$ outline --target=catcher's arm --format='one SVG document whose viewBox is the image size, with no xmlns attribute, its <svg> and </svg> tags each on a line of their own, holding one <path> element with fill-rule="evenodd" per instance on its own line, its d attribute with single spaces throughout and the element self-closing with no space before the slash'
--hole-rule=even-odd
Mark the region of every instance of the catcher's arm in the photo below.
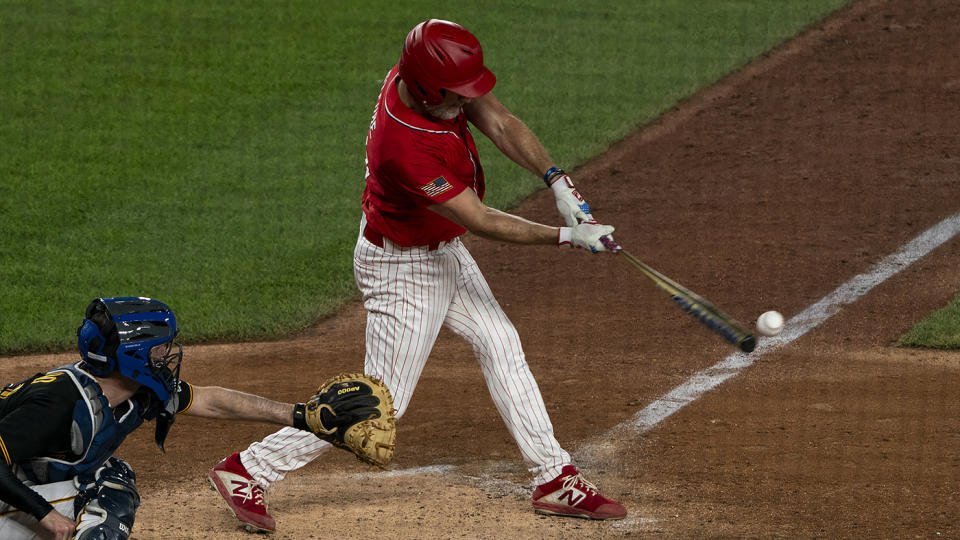
<svg viewBox="0 0 960 540">
<path fill-rule="evenodd" d="M 260 421 L 289 426 L 293 426 L 295 404 L 290 403 L 278 402 L 256 395 L 217 386 L 195 387 L 193 389 L 193 402 L 183 413 L 188 415 L 218 419 Z"/>
<path fill-rule="evenodd" d="M 318 437 L 354 453 L 358 459 L 382 467 L 392 458 L 395 438 L 395 412 L 389 390 L 380 380 L 361 374 L 342 374 L 325 382 L 307 402 L 294 404 L 274 401 L 260 396 L 217 386 L 193 387 L 192 402 L 181 412 L 195 416 L 220 419 L 260 421 L 289 426 L 314 433 Z"/>
</svg>

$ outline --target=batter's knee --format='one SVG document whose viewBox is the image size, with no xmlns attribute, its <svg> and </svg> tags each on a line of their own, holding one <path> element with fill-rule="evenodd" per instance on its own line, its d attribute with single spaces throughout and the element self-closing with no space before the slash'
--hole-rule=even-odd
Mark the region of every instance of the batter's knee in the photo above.
<svg viewBox="0 0 960 540">
<path fill-rule="evenodd" d="M 395 413 L 395 418 L 399 420 L 407 410 L 412 396 L 412 392 L 416 385 L 420 373 L 416 371 L 416 376 L 410 381 L 404 381 L 399 378 L 399 372 L 392 370 L 386 373 L 384 371 L 380 365 L 368 361 L 365 363 L 364 374 L 380 379 L 387 387 L 390 392 L 394 407 Z"/>
<path fill-rule="evenodd" d="M 131 534 L 136 510 L 140 503 L 140 499 L 135 482 L 135 474 L 126 462 L 118 458 L 109 458 L 107 462 L 92 475 L 76 478 L 78 496 L 74 503 L 78 524 L 74 539 L 79 540 L 126 540 Z"/>
</svg>

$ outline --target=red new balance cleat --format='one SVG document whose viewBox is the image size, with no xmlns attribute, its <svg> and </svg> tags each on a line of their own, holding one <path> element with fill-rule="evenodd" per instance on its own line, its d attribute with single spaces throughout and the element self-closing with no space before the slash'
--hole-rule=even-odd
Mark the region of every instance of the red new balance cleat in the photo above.
<svg viewBox="0 0 960 540">
<path fill-rule="evenodd" d="M 579 517 L 599 520 L 614 519 L 623 519 L 626 515 L 626 509 L 619 503 L 603 496 L 598 492 L 596 486 L 585 480 L 573 465 L 568 465 L 562 468 L 562 474 L 553 480 L 537 487 L 532 496 L 532 504 L 536 512 L 542 514 Z"/>
<path fill-rule="evenodd" d="M 213 486 L 225 500 L 229 507 L 248 530 L 274 531 L 276 527 L 274 519 L 268 514 L 264 498 L 264 492 L 261 486 L 254 481 L 242 464 L 238 453 L 233 453 L 211 469 L 208 475 L 210 481 Z"/>
</svg>

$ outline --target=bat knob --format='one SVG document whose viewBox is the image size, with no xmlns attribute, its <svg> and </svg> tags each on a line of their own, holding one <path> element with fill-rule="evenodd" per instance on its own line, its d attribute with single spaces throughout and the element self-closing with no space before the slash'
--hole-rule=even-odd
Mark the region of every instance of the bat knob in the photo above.
<svg viewBox="0 0 960 540">
<path fill-rule="evenodd" d="M 739 346 L 742 351 L 746 353 L 750 353 L 755 349 L 756 343 L 754 336 L 748 335 L 743 339 L 739 342 Z"/>
<path fill-rule="evenodd" d="M 611 238 L 608 236 L 602 236 L 600 239 L 601 243 L 605 246 L 607 250 L 613 253 L 617 253 L 622 250 L 622 247 L 618 244 Z"/>
</svg>

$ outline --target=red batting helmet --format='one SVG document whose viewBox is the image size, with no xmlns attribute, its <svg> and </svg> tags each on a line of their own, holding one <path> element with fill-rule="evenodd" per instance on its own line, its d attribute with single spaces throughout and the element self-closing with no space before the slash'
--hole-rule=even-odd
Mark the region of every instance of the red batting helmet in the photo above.
<svg viewBox="0 0 960 540">
<path fill-rule="evenodd" d="M 441 90 L 448 90 L 466 97 L 479 97 L 489 92 L 495 86 L 496 78 L 492 72 L 483 65 L 483 55 L 481 45 L 474 35 L 458 24 L 443 20 L 429 19 L 415 26 L 407 35 L 399 63 L 399 74 L 412 94 L 418 99 L 431 105 L 439 104 L 445 98 Z"/>
</svg>

